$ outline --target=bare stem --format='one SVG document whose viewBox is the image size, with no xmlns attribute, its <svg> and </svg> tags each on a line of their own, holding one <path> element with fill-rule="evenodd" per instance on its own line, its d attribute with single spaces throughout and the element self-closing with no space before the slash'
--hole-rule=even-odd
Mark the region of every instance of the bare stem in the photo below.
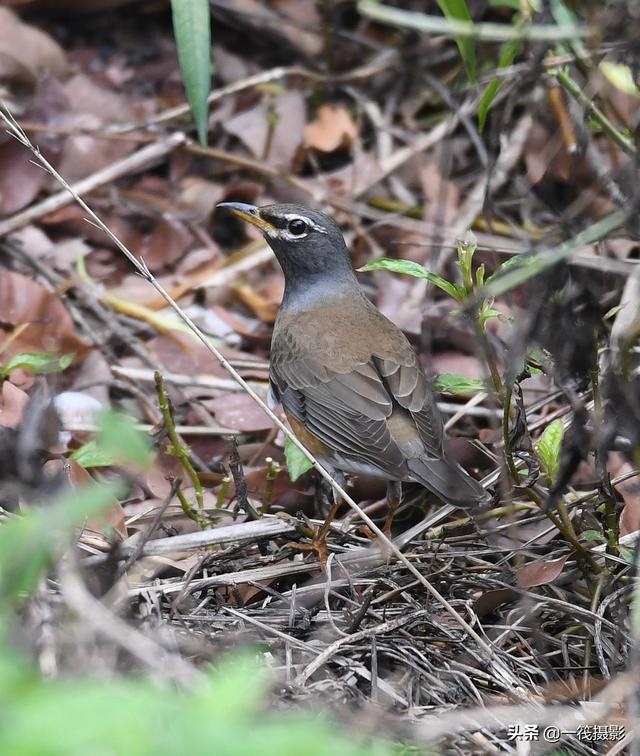
<svg viewBox="0 0 640 756">
<path fill-rule="evenodd" d="M 155 371 L 154 376 L 159 406 L 170 443 L 169 453 L 178 459 L 192 483 L 195 491 L 198 513 L 194 512 L 180 488 L 175 492 L 184 511 L 190 518 L 195 520 L 203 528 L 208 527 L 204 514 L 204 490 L 198 475 L 189 458 L 189 447 L 182 442 L 176 430 L 170 402 L 162 376 L 159 371 Z"/>
</svg>

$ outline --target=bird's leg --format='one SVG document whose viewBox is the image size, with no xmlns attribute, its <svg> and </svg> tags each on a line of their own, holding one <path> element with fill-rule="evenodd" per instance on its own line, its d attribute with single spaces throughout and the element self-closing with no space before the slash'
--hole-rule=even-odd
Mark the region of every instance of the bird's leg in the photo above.
<svg viewBox="0 0 640 756">
<path fill-rule="evenodd" d="M 328 549 L 326 538 L 328 532 L 343 502 L 342 499 L 332 487 L 331 492 L 333 502 L 331 508 L 322 525 L 317 530 L 314 536 L 311 544 L 300 544 L 292 543 L 286 544 L 295 549 L 306 551 L 315 551 L 318 555 L 323 571 L 326 571 L 326 566 L 328 559 Z M 335 481 L 344 489 L 346 486 L 346 479 L 342 473 L 327 467 L 325 463 L 325 468 L 330 472 Z"/>
<path fill-rule="evenodd" d="M 394 515 L 398 508 L 402 497 L 402 484 L 398 481 L 389 481 L 387 485 L 387 491 L 386 496 L 388 509 L 383 528 L 384 534 L 391 540 L 392 534 L 391 529 Z"/>
</svg>

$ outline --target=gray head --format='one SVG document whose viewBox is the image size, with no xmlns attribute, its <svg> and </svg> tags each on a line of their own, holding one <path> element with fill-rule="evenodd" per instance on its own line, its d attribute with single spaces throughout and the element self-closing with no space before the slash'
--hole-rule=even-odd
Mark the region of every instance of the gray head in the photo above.
<svg viewBox="0 0 640 756">
<path fill-rule="evenodd" d="M 295 204 L 275 204 L 262 207 L 233 202 L 224 202 L 216 206 L 229 208 L 235 215 L 259 228 L 273 251 L 284 273 L 287 295 L 293 294 L 297 289 L 325 283 L 332 288 L 339 284 L 352 284 L 356 282 L 349 253 L 341 231 L 333 220 L 321 212 Z"/>
</svg>

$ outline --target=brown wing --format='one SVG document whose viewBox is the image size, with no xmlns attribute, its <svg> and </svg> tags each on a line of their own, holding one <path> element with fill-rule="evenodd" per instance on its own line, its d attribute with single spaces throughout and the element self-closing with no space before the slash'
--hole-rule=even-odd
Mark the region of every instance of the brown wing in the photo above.
<svg viewBox="0 0 640 756">
<path fill-rule="evenodd" d="M 442 456 L 442 425 L 425 376 L 413 352 L 408 350 L 405 364 L 372 356 L 369 361 L 354 365 L 349 372 L 339 372 L 322 364 L 314 356 L 297 354 L 293 348 L 272 354 L 271 377 L 274 391 L 288 413 L 327 446 L 342 456 L 372 465 L 391 478 L 402 480 L 408 476 L 407 458 L 425 456 Z"/>
</svg>

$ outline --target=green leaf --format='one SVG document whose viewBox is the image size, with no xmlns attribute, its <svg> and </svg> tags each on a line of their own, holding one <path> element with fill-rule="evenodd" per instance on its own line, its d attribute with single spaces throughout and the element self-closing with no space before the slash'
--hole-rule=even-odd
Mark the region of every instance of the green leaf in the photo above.
<svg viewBox="0 0 640 756">
<path fill-rule="evenodd" d="M 478 318 L 481 329 L 484 329 L 487 321 L 493 318 L 497 318 L 504 322 L 506 318 L 503 313 L 492 307 L 492 300 L 483 300 L 478 312 Z"/>
<path fill-rule="evenodd" d="M 564 435 L 564 425 L 562 419 L 556 419 L 546 427 L 536 446 L 536 450 L 543 469 L 550 481 L 554 480 L 557 474 L 559 467 L 561 446 Z"/>
<path fill-rule="evenodd" d="M 154 457 L 151 440 L 148 435 L 138 430 L 131 419 L 121 414 L 109 410 L 100 414 L 98 421 L 99 432 L 98 430 L 97 442 L 99 449 L 106 454 L 112 456 L 117 462 L 134 465 L 141 469 L 147 469 L 151 463 Z"/>
<path fill-rule="evenodd" d="M 38 374 L 45 374 L 64 371 L 73 361 L 75 357 L 75 353 L 69 353 L 61 356 L 48 352 L 40 353 L 23 353 L 15 355 L 4 364 L 0 373 L 1 377 L 5 378 L 14 370 L 20 368 L 28 370 L 33 373 Z"/>
<path fill-rule="evenodd" d="M 489 5 L 492 7 L 506 7 L 510 8 L 514 10 L 520 10 L 520 6 L 521 0 L 489 0 Z"/>
<path fill-rule="evenodd" d="M 481 134 L 484 129 L 489 110 L 498 92 L 504 83 L 504 79 L 498 78 L 494 78 L 487 86 L 482 96 L 478 106 L 478 129 Z M 498 66 L 499 69 L 508 67 L 513 61 L 521 45 L 518 41 L 512 41 L 502 44 L 500 52 Z"/>
<path fill-rule="evenodd" d="M 116 460 L 113 455 L 101 448 L 96 441 L 92 439 L 72 452 L 69 456 L 80 465 L 85 468 L 104 467 L 108 467 L 116 464 Z"/>
<path fill-rule="evenodd" d="M 474 43 L 473 39 L 467 36 L 456 36 L 456 42 L 467 73 L 468 77 L 471 82 L 475 82 L 476 78 L 476 59 Z M 460 20 L 468 22 L 472 24 L 473 20 L 469 12 L 466 0 L 436 0 L 444 16 L 448 19 Z"/>
<path fill-rule="evenodd" d="M 485 284 L 489 284 L 506 272 L 515 269 L 527 266 L 530 262 L 530 257 L 526 255 L 520 254 L 509 258 L 504 262 L 486 279 Z"/>
<path fill-rule="evenodd" d="M 620 304 L 613 307 L 607 311 L 603 317 L 603 320 L 608 320 L 616 316 L 620 310 L 626 306 L 624 304 Z"/>
<path fill-rule="evenodd" d="M 181 71 L 186 92 L 196 124 L 200 143 L 207 146 L 208 120 L 208 100 L 211 84 L 211 38 L 209 0 L 171 0 L 173 19 L 173 26 Z"/>
<path fill-rule="evenodd" d="M 618 552 L 621 558 L 631 565 L 635 565 L 635 550 L 631 548 L 618 544 Z"/>
<path fill-rule="evenodd" d="M 284 451 L 289 477 L 293 482 L 314 466 L 308 459 L 298 448 L 289 437 L 286 437 Z"/>
<path fill-rule="evenodd" d="M 475 394 L 486 389 L 484 381 L 477 379 L 472 379 L 461 375 L 448 373 L 444 373 L 437 376 L 433 382 L 433 386 L 436 391 L 454 394 L 461 394 L 466 395 Z"/>
<path fill-rule="evenodd" d="M 580 540 L 585 540 L 591 542 L 606 543 L 606 539 L 603 534 L 599 531 L 595 530 L 586 530 L 580 533 Z"/>
<path fill-rule="evenodd" d="M 419 278 L 426 279 L 458 301 L 463 301 L 466 296 L 466 292 L 464 288 L 450 282 L 438 275 L 433 273 L 418 263 L 412 261 L 389 258 L 381 258 L 371 261 L 359 268 L 359 272 L 366 272 L 378 270 L 384 270 L 396 273 L 413 276 Z"/>
<path fill-rule="evenodd" d="M 610 83 L 625 94 L 637 97 L 640 97 L 640 92 L 637 87 L 631 70 L 628 65 L 606 61 L 602 61 L 599 65 L 600 70 Z"/>
</svg>

